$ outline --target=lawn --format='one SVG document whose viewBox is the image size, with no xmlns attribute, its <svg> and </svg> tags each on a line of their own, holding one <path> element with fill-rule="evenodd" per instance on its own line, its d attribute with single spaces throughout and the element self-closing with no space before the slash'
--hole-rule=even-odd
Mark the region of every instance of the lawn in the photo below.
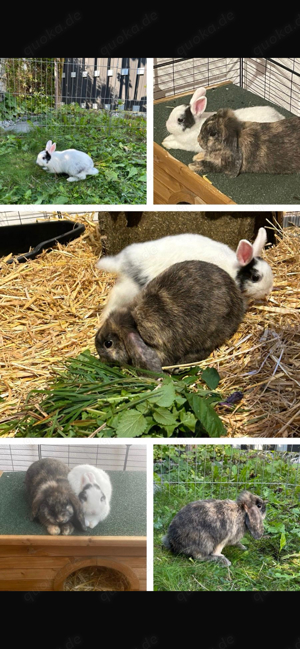
<svg viewBox="0 0 300 649">
<path fill-rule="evenodd" d="M 143 116 L 132 114 L 119 114 L 111 116 L 103 111 L 82 110 L 76 105 L 64 107 L 59 114 L 50 112 L 47 116 L 47 126 L 32 126 L 31 132 L 18 134 L 0 129 L 0 201 L 5 204 L 146 204 L 146 121 Z M 92 157 L 95 166 L 99 171 L 98 176 L 89 176 L 83 181 L 68 183 L 66 175 L 49 174 L 36 165 L 36 157 L 44 148 L 48 139 L 57 143 L 57 150 L 72 148 L 84 151 Z"/>
<path fill-rule="evenodd" d="M 275 452 L 243 451 L 235 449 L 236 457 L 228 445 L 216 447 L 212 453 L 210 446 L 197 447 L 197 463 L 187 461 L 187 453 L 181 452 L 179 462 L 175 459 L 176 447 L 155 447 L 154 546 L 154 590 L 165 591 L 262 591 L 300 590 L 300 561 L 299 542 L 300 534 L 299 513 L 300 474 L 299 465 L 291 465 L 283 455 Z M 245 488 L 267 499 L 267 513 L 264 525 L 265 535 L 257 541 L 247 534 L 241 542 L 248 547 L 246 551 L 228 545 L 223 552 L 233 565 L 227 568 L 217 563 L 196 561 L 186 556 L 175 556 L 162 546 L 161 540 L 175 514 L 186 504 L 194 500 L 211 497 L 235 499 L 236 493 Z M 205 457 L 207 475 L 203 475 Z M 236 482 L 243 480 L 243 484 L 240 488 Z M 170 484 L 181 480 L 181 484 Z"/>
</svg>

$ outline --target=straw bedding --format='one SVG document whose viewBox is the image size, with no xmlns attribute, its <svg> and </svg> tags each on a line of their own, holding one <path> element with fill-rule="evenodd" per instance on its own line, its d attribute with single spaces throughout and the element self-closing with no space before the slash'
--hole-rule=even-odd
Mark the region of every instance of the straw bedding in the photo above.
<svg viewBox="0 0 300 649">
<path fill-rule="evenodd" d="M 64 584 L 64 590 L 73 591 L 121 591 L 130 590 L 130 586 L 128 581 L 124 575 L 118 571 L 105 567 L 88 566 L 77 571 L 68 576 Z"/>
<path fill-rule="evenodd" d="M 1 265 L 0 300 L 1 316 L 0 349 L 0 423 L 21 410 L 30 389 L 46 387 L 55 369 L 60 368 L 65 358 L 75 356 L 88 347 L 94 352 L 94 335 L 100 323 L 100 314 L 115 278 L 97 270 L 94 265 L 102 248 L 97 225 L 88 215 L 77 219 L 86 223 L 86 231 L 82 237 L 69 243 L 67 247 L 59 246 L 55 249 L 23 264 Z M 278 245 L 264 252 L 264 257 L 270 263 L 274 273 L 274 289 L 267 304 L 258 304 L 251 307 L 237 333 L 230 342 L 212 355 L 201 366 L 212 365 L 219 371 L 221 378 L 219 388 L 225 398 L 238 390 L 244 397 L 235 407 L 218 406 L 217 410 L 230 436 L 287 437 L 300 437 L 300 228 L 291 227 L 282 231 L 278 228 L 277 233 Z"/>
</svg>

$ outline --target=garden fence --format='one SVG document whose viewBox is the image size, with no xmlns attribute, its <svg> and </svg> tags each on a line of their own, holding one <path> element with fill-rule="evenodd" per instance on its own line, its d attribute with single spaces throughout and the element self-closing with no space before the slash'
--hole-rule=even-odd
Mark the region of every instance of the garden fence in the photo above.
<svg viewBox="0 0 300 649">
<path fill-rule="evenodd" d="M 300 493 L 300 455 L 298 451 L 281 450 L 273 446 L 264 446 L 262 450 L 249 447 L 243 449 L 234 446 L 196 445 L 192 446 L 177 445 L 160 448 L 164 449 L 157 454 L 154 460 L 154 480 L 155 490 L 162 489 L 169 492 L 170 498 L 174 491 L 183 497 L 186 491 L 196 499 L 207 498 L 236 498 L 237 494 L 244 489 L 252 490 L 258 494 L 262 494 L 265 487 L 282 492 Z"/>
<path fill-rule="evenodd" d="M 0 126 L 5 129 L 15 130 L 17 125 L 18 132 L 26 132 L 27 127 L 33 125 L 41 127 L 48 126 L 54 119 L 60 123 L 62 127 L 69 127 L 73 125 L 89 128 L 89 120 L 84 113 L 90 112 L 115 116 L 125 111 L 131 113 L 146 113 L 146 58 L 55 58 L 50 59 L 24 58 L 1 58 L 0 63 Z"/>
</svg>

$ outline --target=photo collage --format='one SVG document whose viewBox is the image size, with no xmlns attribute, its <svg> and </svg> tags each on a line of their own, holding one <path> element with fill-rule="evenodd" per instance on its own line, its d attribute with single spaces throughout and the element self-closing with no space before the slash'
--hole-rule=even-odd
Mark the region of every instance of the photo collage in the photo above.
<svg viewBox="0 0 300 649">
<path fill-rule="evenodd" d="M 114 591 L 204 592 L 209 591 L 300 591 L 300 58 L 178 58 L 0 58 L 0 591 Z"/>
</svg>

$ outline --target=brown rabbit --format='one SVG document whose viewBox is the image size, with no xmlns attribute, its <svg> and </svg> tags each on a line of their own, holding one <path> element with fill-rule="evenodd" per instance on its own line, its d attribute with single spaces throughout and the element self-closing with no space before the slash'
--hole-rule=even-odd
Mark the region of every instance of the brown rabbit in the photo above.
<svg viewBox="0 0 300 649">
<path fill-rule="evenodd" d="M 122 307 L 111 312 L 96 334 L 95 345 L 100 358 L 104 362 L 128 364 L 141 368 L 160 372 L 163 366 L 195 362 L 202 360 L 234 334 L 243 318 L 244 310 L 242 294 L 228 273 L 214 264 L 194 260 L 177 263 L 171 266 L 148 283 L 127 307 Z"/>
<path fill-rule="evenodd" d="M 240 121 L 231 109 L 219 109 L 217 113 L 207 119 L 204 123 L 198 137 L 199 144 L 205 151 L 204 157 L 201 153 L 193 157 L 194 162 L 189 165 L 190 169 L 201 174 L 212 172 L 222 172 L 235 178 L 238 174 L 247 172 L 258 173 L 281 174 L 296 173 L 300 171 L 300 117 L 294 117 L 274 122 L 258 123 Z"/>
<path fill-rule="evenodd" d="M 74 526 L 86 531 L 84 516 L 81 502 L 72 490 L 67 478 L 69 471 L 69 467 L 57 459 L 45 458 L 37 461 L 30 465 L 26 473 L 25 480 L 25 485 L 29 495 L 31 507 L 31 517 L 33 521 L 36 517 L 45 526 L 49 534 L 54 535 L 69 535 L 74 531 Z"/>
<path fill-rule="evenodd" d="M 241 549 L 247 549 L 240 542 L 247 531 L 257 540 L 263 535 L 263 520 L 266 514 L 266 505 L 262 498 L 247 491 L 243 491 L 238 497 L 236 501 L 230 500 L 217 500 L 211 499 L 195 501 L 188 504 L 179 511 L 171 522 L 167 534 L 162 541 L 166 548 L 177 554 L 185 554 L 196 559 L 212 561 L 217 561 L 227 566 L 232 564 L 222 553 L 222 549 L 227 545 L 235 545 Z"/>
</svg>

